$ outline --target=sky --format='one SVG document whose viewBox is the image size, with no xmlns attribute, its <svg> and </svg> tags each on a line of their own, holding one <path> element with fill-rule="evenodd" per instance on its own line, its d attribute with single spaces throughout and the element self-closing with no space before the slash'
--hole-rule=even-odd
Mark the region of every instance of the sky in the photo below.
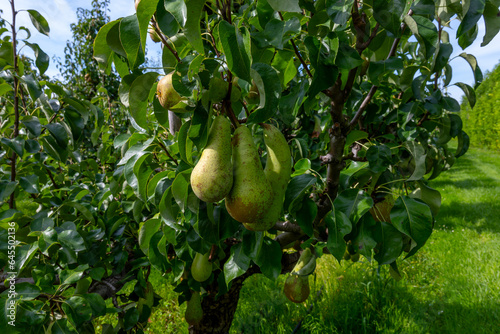
<svg viewBox="0 0 500 334">
<path fill-rule="evenodd" d="M 51 58 L 50 66 L 46 73 L 50 77 L 57 77 L 59 73 L 52 58 L 55 54 L 59 58 L 64 58 L 64 48 L 67 41 L 72 38 L 70 24 L 77 22 L 76 10 L 80 7 L 91 9 L 91 0 L 15 0 L 16 9 L 34 9 L 40 12 L 48 21 L 50 28 L 50 37 L 38 33 L 32 25 L 27 12 L 22 12 L 17 15 L 17 26 L 27 26 L 33 34 L 29 42 L 38 44 Z M 484 34 L 484 26 L 482 18 L 479 23 L 479 32 L 476 41 L 464 51 L 477 57 L 479 65 L 483 72 L 491 71 L 500 59 L 500 34 L 485 47 L 480 47 Z M 465 60 L 459 57 L 450 62 L 453 69 L 453 77 L 452 82 L 462 82 L 472 85 L 474 81 L 472 71 Z M 110 0 L 109 9 L 111 20 L 130 15 L 135 12 L 133 0 Z M 454 40 L 456 30 L 460 22 L 456 21 L 451 23 L 452 29 L 448 29 L 454 51 L 451 58 L 464 52 Z M 3 10 L 2 16 L 10 23 L 11 17 L 10 1 L 6 0 L 0 0 L 0 9 Z M 160 51 L 159 44 L 154 44 L 148 39 L 149 56 L 157 58 Z M 460 101 L 463 94 L 460 88 L 452 85 L 448 90 L 451 96 Z M 26 47 L 24 51 L 29 55 L 33 56 L 32 51 Z"/>
</svg>

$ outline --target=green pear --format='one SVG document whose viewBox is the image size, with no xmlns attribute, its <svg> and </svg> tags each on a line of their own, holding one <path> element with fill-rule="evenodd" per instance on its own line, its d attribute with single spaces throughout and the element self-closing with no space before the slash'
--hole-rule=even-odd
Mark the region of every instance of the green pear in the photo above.
<svg viewBox="0 0 500 334">
<path fill-rule="evenodd" d="M 223 116 L 221 115 L 216 117 L 211 127 L 208 137 L 207 143 L 198 162 L 192 171 L 190 181 L 192 189 L 198 198 L 206 202 L 216 202 L 221 200 L 228 194 L 232 187 L 233 181 L 233 168 L 231 160 L 232 149 L 231 144 L 231 123 Z"/>
<path fill-rule="evenodd" d="M 221 78 L 216 76 L 215 76 L 213 77 L 212 77 L 209 83 L 209 90 L 210 98 L 213 103 L 217 103 L 221 101 L 226 97 L 228 90 L 228 83 Z"/>
<path fill-rule="evenodd" d="M 149 35 L 151 39 L 154 43 L 158 43 L 161 42 L 161 39 L 159 35 L 154 28 L 149 28 L 148 31 Z"/>
<path fill-rule="evenodd" d="M 257 231 L 264 231 L 270 229 L 278 220 L 281 214 L 286 190 L 290 178 L 292 165 L 290 150 L 287 142 L 280 130 L 274 126 L 269 124 L 262 124 L 264 131 L 264 137 L 267 153 L 267 159 L 264 173 L 274 193 L 272 203 L 265 215 L 262 221 L 249 222 L 244 224 L 247 229 Z"/>
<path fill-rule="evenodd" d="M 255 223 L 261 221 L 272 204 L 273 196 L 273 191 L 264 173 L 257 150 L 255 146 L 251 132 L 245 125 L 242 125 L 235 130 L 232 141 L 233 147 L 233 186 L 226 198 L 225 204 L 228 212 L 234 219 L 242 223 L 249 224 Z"/>
<path fill-rule="evenodd" d="M 290 274 L 287 278 L 284 285 L 284 292 L 286 297 L 291 301 L 295 303 L 301 303 L 305 301 L 308 297 L 310 293 L 310 290 L 308 276 L 303 276 L 294 274 Z"/>
<path fill-rule="evenodd" d="M 380 222 L 386 222 L 391 223 L 390 214 L 390 212 L 395 203 L 394 197 L 390 194 L 385 197 L 383 201 L 375 203 L 375 204 L 369 211 L 375 220 L 375 221 Z"/>
<path fill-rule="evenodd" d="M 158 83 L 157 87 L 157 91 L 156 91 L 158 99 L 160 103 L 165 109 L 169 109 L 181 101 L 181 97 L 178 93 L 174 88 L 172 83 L 172 79 L 173 71 L 163 77 Z"/>
<path fill-rule="evenodd" d="M 185 312 L 185 316 L 186 322 L 190 325 L 195 325 L 199 323 L 202 319 L 203 317 L 203 312 L 201 304 L 201 298 L 199 292 L 195 291 L 193 291 L 191 295 L 191 299 L 187 302 L 187 307 Z"/>
<path fill-rule="evenodd" d="M 191 274 L 196 281 L 201 282 L 206 281 L 210 276 L 212 272 L 212 264 L 209 260 L 209 251 L 205 254 L 196 253 L 193 262 L 191 266 Z"/>
</svg>

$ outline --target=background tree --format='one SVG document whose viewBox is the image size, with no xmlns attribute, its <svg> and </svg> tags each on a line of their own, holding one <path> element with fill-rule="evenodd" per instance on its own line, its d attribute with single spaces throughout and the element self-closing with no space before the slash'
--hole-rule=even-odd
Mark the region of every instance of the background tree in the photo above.
<svg viewBox="0 0 500 334">
<path fill-rule="evenodd" d="M 499 94 L 500 66 L 496 65 L 494 69 L 486 74 L 484 80 L 477 89 L 477 100 L 473 108 L 472 108 L 465 98 L 461 105 L 461 115 L 464 120 L 464 126 L 470 136 L 471 143 L 479 147 L 486 147 L 497 150 L 500 149 L 500 111 L 498 110 Z"/>
<path fill-rule="evenodd" d="M 258 273 L 272 279 L 289 272 L 284 294 L 297 303 L 308 297 L 308 280 L 320 255 L 355 261 L 361 256 L 389 267 L 393 277 L 400 278 L 398 266 L 424 246 L 431 233 L 441 197 L 426 183 L 451 167 L 470 145 L 458 114 L 460 103 L 440 91 L 452 80 L 448 61 L 453 49 L 446 29 L 451 18 L 462 21 L 456 35 L 464 49 L 477 37 L 477 20 L 484 18 L 488 30 L 482 41 L 486 46 L 499 30 L 497 1 L 462 3 L 458 1 L 264 1 L 141 0 L 135 14 L 104 24 L 95 38 L 92 50 L 101 70 L 109 75 L 113 64 L 121 77 L 119 97 L 130 118 L 130 126 L 108 127 L 108 114 L 88 96 L 74 95 L 56 82 L 42 82 L 23 74 L 23 64 L 18 63 L 14 1 L 10 33 L 2 30 L 1 63 L 5 122 L 2 126 L 2 165 L 1 198 L 11 198 L 1 206 L 2 279 L 9 270 L 17 274 L 16 327 L 17 331 L 93 332 L 92 319 L 111 313 L 118 316 L 117 326 L 104 325 L 103 332 L 143 332 L 159 298 L 148 278 L 152 270 L 169 275 L 181 302 L 189 301 L 186 316 L 192 332 L 228 333 L 244 280 Z M 199 194 L 192 177 L 201 162 L 216 172 L 224 161 L 233 164 L 233 186 L 224 198 L 209 199 Z M 163 43 L 163 74 L 145 66 L 147 33 Z M 48 25 L 38 12 L 29 11 L 36 29 L 48 35 Z M 9 258 L 9 227 L 16 229 L 15 255 Z M 471 55 L 464 54 L 479 82 L 482 76 Z M 471 104 L 475 102 L 474 88 L 460 82 Z M 16 204 L 30 197 L 33 207 L 16 210 Z M 0 303 L 6 310 L 12 298 L 2 293 Z M 447 145 L 452 138 L 458 138 L 458 148 L 452 151 Z M 9 312 L 2 312 L 0 324 L 7 326 Z M 278 207 L 265 207 L 264 195 Z M 247 196 L 258 183 L 260 191 Z M 20 84 L 30 93 L 23 98 Z M 39 69 L 47 64 L 35 61 Z"/>
</svg>

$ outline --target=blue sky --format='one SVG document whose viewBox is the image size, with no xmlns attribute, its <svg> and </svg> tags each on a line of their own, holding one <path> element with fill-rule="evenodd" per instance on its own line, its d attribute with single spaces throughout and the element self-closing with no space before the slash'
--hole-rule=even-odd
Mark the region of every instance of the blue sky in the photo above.
<svg viewBox="0 0 500 334">
<path fill-rule="evenodd" d="M 29 28 L 32 33 L 31 43 L 37 43 L 51 57 L 55 55 L 63 58 L 66 41 L 71 39 L 70 24 L 77 21 L 76 11 L 77 7 L 90 8 L 91 0 L 15 0 L 16 9 L 34 9 L 40 12 L 48 21 L 50 28 L 50 37 L 39 34 L 32 25 L 26 12 L 21 12 L 18 16 L 18 26 L 24 25 Z M 475 56 L 483 73 L 493 68 L 500 60 L 500 34 L 485 47 L 480 47 L 484 33 L 484 27 L 482 19 L 480 23 L 478 37 L 474 44 L 464 51 Z M 467 62 L 459 57 L 450 62 L 453 68 L 453 82 L 464 82 L 473 85 L 473 77 L 472 72 Z M 111 0 L 109 7 L 112 20 L 135 13 L 134 0 Z M 452 29 L 447 28 L 454 50 L 452 57 L 456 56 L 463 51 L 454 40 L 456 29 L 460 22 L 456 21 L 451 23 Z M 11 17 L 10 3 L 6 0 L 1 0 L 0 7 L 3 11 L 3 17 L 10 21 Z M 160 46 L 149 41 L 148 49 L 152 58 L 157 58 Z M 462 90 L 455 86 L 451 86 L 448 91 L 451 95 L 460 101 Z M 52 59 L 47 74 L 53 78 L 59 73 Z M 31 50 L 26 49 L 27 54 L 31 53 Z"/>
</svg>

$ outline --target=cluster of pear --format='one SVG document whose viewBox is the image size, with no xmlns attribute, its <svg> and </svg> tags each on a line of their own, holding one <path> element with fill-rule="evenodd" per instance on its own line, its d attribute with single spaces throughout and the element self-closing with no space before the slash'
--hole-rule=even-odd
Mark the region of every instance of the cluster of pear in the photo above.
<svg viewBox="0 0 500 334">
<path fill-rule="evenodd" d="M 316 267 L 316 256 L 310 248 L 306 248 L 302 253 L 297 263 L 285 282 L 284 287 L 284 294 L 289 300 L 295 303 L 302 303 L 307 299 L 310 293 L 309 278 L 308 278 L 314 271 Z"/>
<path fill-rule="evenodd" d="M 264 231 L 270 229 L 279 218 L 284 199 L 286 189 L 291 173 L 291 157 L 288 145 L 283 135 L 274 125 L 262 124 L 267 152 L 266 167 L 263 170 L 250 128 L 242 124 L 235 130 L 231 140 L 231 128 L 230 123 L 223 115 L 216 117 L 209 132 L 207 144 L 198 162 L 191 173 L 191 187 L 198 198 L 206 202 L 218 202 L 224 198 L 227 211 L 234 219 L 242 223 L 247 229 L 255 231 Z"/>
</svg>

